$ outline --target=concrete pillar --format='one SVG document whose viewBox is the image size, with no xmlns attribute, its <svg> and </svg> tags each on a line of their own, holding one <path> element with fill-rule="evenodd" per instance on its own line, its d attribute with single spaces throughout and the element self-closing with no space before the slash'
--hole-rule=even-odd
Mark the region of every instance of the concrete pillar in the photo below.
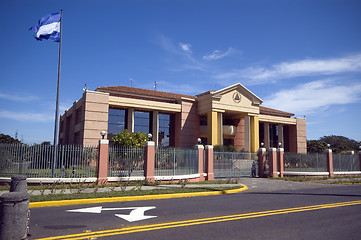
<svg viewBox="0 0 361 240">
<path fill-rule="evenodd" d="M 147 141 L 145 147 L 145 152 L 144 169 L 144 173 L 145 179 L 151 182 L 155 181 L 154 180 L 155 159 L 155 143 L 152 141 Z"/>
<path fill-rule="evenodd" d="M 26 179 L 28 178 L 24 175 L 15 175 L 10 178 L 12 179 L 11 181 L 10 192 L 26 192 L 27 190 L 27 182 Z"/>
<path fill-rule="evenodd" d="M 152 127 L 152 131 L 153 139 L 152 139 L 155 143 L 156 146 L 158 146 L 159 142 L 159 112 L 157 111 L 153 111 L 152 113 L 153 115 L 152 120 L 153 118 Z"/>
<path fill-rule="evenodd" d="M 29 199 L 30 195 L 25 191 L 20 192 L 11 192 L 5 193 L 0 196 L 0 231 L 0 239 L 9 240 L 13 240 L 26 239 L 28 232 L 28 225 Z"/>
<path fill-rule="evenodd" d="M 276 178 L 278 177 L 277 168 L 277 149 L 275 148 L 269 148 L 268 156 L 269 170 L 269 177 L 273 177 Z"/>
<path fill-rule="evenodd" d="M 334 177 L 333 165 L 332 150 L 330 149 L 326 149 L 325 152 L 326 156 L 327 166 L 329 174 L 329 177 Z"/>
<path fill-rule="evenodd" d="M 100 139 L 102 140 L 99 140 L 98 167 L 98 184 L 100 184 L 107 181 L 108 173 L 108 163 L 109 145 L 109 140 L 105 139 Z"/>
<path fill-rule="evenodd" d="M 264 126 L 264 147 L 266 148 L 270 148 L 270 136 L 269 123 L 265 123 L 263 124 Z"/>
<path fill-rule="evenodd" d="M 246 152 L 251 152 L 251 138 L 250 121 L 250 116 L 245 116 L 244 119 L 245 122 L 244 127 L 244 147 Z"/>
<path fill-rule="evenodd" d="M 281 143 L 281 145 L 284 149 L 284 135 L 283 128 L 283 124 L 277 124 L 278 128 L 278 143 Z"/>
<path fill-rule="evenodd" d="M 129 108 L 127 111 L 127 128 L 128 132 L 134 132 L 134 108 Z"/>
<path fill-rule="evenodd" d="M 283 177 L 284 173 L 284 148 L 278 148 L 277 151 L 278 155 L 277 153 L 278 157 L 278 163 L 280 175 L 278 176 Z"/>
<path fill-rule="evenodd" d="M 218 112 L 217 112 L 212 111 L 207 113 L 207 144 L 210 145 L 219 145 L 219 138 L 218 140 L 219 135 L 218 130 L 219 132 L 218 119 Z"/>
<path fill-rule="evenodd" d="M 265 169 L 266 153 L 266 148 L 260 148 L 258 152 L 258 173 L 259 177 L 265 177 L 264 171 Z"/>
<path fill-rule="evenodd" d="M 199 181 L 203 181 L 205 180 L 204 173 L 204 146 L 202 145 L 196 145 L 196 149 L 198 150 L 198 173 L 200 174 Z"/>
<path fill-rule="evenodd" d="M 218 145 L 223 145 L 223 115 L 222 113 L 218 113 L 217 116 L 218 120 L 217 121 L 218 129 L 217 133 L 218 131 Z"/>
<path fill-rule="evenodd" d="M 251 116 L 250 122 L 251 130 L 251 152 L 257 152 L 259 148 L 259 117 L 257 116 Z"/>
<path fill-rule="evenodd" d="M 207 175 L 206 180 L 214 180 L 213 162 L 213 146 L 211 145 L 207 145 L 205 146 L 206 162 L 206 171 Z"/>
</svg>

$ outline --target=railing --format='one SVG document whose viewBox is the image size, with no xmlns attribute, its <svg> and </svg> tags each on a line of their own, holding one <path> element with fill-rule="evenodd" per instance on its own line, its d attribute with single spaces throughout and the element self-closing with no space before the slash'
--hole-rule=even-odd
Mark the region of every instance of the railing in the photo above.
<svg viewBox="0 0 361 240">
<path fill-rule="evenodd" d="M 155 176 L 172 176 L 181 175 L 198 174 L 198 151 L 194 149 L 186 149 L 164 148 L 155 148 Z"/>
<path fill-rule="evenodd" d="M 98 151 L 96 147 L 88 147 L 68 145 L 60 145 L 55 148 L 53 145 L 35 145 L 31 146 L 18 144 L 19 145 L 0 144 L 0 177 L 10 177 L 13 175 L 20 174 L 25 175 L 29 178 L 72 178 L 97 177 L 97 165 Z M 56 162 L 54 162 L 54 151 L 57 152 Z"/>
<path fill-rule="evenodd" d="M 332 157 L 333 161 L 333 166 L 334 172 L 345 172 L 360 171 L 360 165 L 359 156 L 356 154 L 339 154 L 333 153 Z"/>
<path fill-rule="evenodd" d="M 143 148 L 124 147 L 120 146 L 113 146 L 109 148 L 108 177 L 131 177 L 144 176 L 144 168 L 143 170 L 144 162 L 144 153 L 145 149 Z"/>
<path fill-rule="evenodd" d="M 284 153 L 284 171 L 287 172 L 326 172 L 328 171 L 327 164 L 327 159 L 325 154 L 313 153 L 306 154 L 290 153 Z"/>
<path fill-rule="evenodd" d="M 223 177 L 231 177 L 252 176 L 252 168 L 256 174 L 258 173 L 257 168 L 257 163 L 258 157 L 256 153 L 231 152 L 214 152 L 213 157 L 214 165 L 213 165 L 215 177 L 219 178 Z"/>
</svg>

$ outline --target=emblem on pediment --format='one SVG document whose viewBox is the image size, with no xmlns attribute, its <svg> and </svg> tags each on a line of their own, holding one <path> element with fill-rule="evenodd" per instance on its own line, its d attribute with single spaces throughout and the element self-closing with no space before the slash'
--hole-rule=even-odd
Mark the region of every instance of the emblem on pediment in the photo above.
<svg viewBox="0 0 361 240">
<path fill-rule="evenodd" d="M 233 95 L 233 97 L 232 97 L 234 102 L 237 103 L 239 103 L 241 100 L 241 95 L 237 92 L 236 91 Z"/>
</svg>

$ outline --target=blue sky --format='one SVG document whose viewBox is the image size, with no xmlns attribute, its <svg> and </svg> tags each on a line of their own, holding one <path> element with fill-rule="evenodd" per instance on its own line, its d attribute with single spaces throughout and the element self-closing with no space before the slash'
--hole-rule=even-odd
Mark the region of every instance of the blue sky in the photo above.
<svg viewBox="0 0 361 240">
<path fill-rule="evenodd" d="M 154 81 L 157 81 L 157 90 L 194 95 L 213 89 L 218 90 L 239 82 L 258 96 L 264 101 L 263 106 L 291 112 L 300 117 L 307 116 L 307 138 L 311 140 L 330 135 L 341 135 L 361 142 L 361 115 L 361 1 L 355 0 L 271 0 L 172 0 L 75 1 L 1 0 L 0 5 L 0 23 L 2 27 L 0 42 L 0 132 L 14 137 L 17 131 L 19 139 L 27 143 L 39 143 L 53 140 L 58 54 L 58 43 L 36 41 L 28 29 L 46 14 L 58 12 L 63 9 L 63 33 L 60 108 L 61 112 L 72 106 L 73 102 L 81 97 L 85 83 L 91 91 L 100 86 L 131 85 L 138 88 L 153 89 Z"/>
</svg>

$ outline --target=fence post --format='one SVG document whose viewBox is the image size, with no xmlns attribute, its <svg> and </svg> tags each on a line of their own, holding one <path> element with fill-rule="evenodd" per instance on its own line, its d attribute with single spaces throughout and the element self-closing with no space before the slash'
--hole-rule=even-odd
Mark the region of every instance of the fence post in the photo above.
<svg viewBox="0 0 361 240">
<path fill-rule="evenodd" d="M 361 151 L 358 151 L 359 158 L 360 168 L 359 170 L 361 171 Z"/>
<path fill-rule="evenodd" d="M 206 152 L 206 171 L 207 175 L 206 180 L 214 180 L 213 162 L 213 146 L 211 145 L 207 145 L 205 146 Z"/>
<path fill-rule="evenodd" d="M 283 177 L 284 169 L 284 150 L 283 148 L 279 148 L 277 149 L 278 155 L 278 163 L 280 175 L 278 176 Z"/>
<path fill-rule="evenodd" d="M 107 181 L 108 173 L 108 164 L 109 146 L 109 140 L 105 139 L 101 139 L 100 141 L 99 139 L 99 143 L 98 162 L 98 184 L 100 184 L 103 182 Z"/>
<path fill-rule="evenodd" d="M 334 177 L 333 165 L 332 150 L 333 149 L 326 149 L 325 151 L 327 163 L 328 173 L 329 171 L 329 177 Z"/>
<path fill-rule="evenodd" d="M 265 177 L 264 171 L 265 167 L 266 155 L 266 148 L 260 148 L 258 152 L 258 173 L 259 177 Z"/>
<path fill-rule="evenodd" d="M 196 149 L 198 150 L 198 173 L 200 174 L 199 181 L 203 181 L 205 180 L 204 173 L 203 174 L 204 170 L 203 162 L 204 158 L 204 146 L 202 145 L 196 145 Z"/>
<path fill-rule="evenodd" d="M 155 181 L 154 180 L 155 159 L 155 142 L 153 141 L 147 141 L 145 145 L 145 152 L 144 169 L 144 173 L 145 179 L 151 182 Z"/>
<path fill-rule="evenodd" d="M 278 177 L 277 168 L 277 153 L 276 148 L 269 148 L 269 155 L 268 159 L 269 165 L 269 172 L 268 176 L 271 177 L 277 178 Z"/>
</svg>

